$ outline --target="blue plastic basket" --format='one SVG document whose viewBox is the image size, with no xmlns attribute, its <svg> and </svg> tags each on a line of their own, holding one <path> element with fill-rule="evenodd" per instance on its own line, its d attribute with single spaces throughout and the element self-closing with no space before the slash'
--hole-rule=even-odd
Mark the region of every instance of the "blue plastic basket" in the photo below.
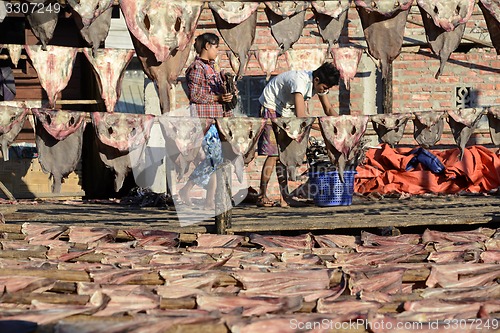
<svg viewBox="0 0 500 333">
<path fill-rule="evenodd" d="M 321 206 L 351 205 L 354 191 L 354 182 L 356 171 L 344 171 L 344 183 L 341 182 L 337 171 L 329 171 L 325 172 L 313 172 L 309 174 L 310 191 L 314 196 L 314 205 Z"/>
</svg>

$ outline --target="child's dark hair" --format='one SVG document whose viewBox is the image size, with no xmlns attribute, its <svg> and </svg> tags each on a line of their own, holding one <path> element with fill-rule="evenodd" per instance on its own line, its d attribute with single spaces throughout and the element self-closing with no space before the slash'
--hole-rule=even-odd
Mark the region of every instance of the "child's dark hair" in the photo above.
<svg viewBox="0 0 500 333">
<path fill-rule="evenodd" d="M 324 62 L 320 67 L 313 71 L 313 78 L 317 77 L 319 79 L 319 83 L 325 84 L 329 87 L 331 87 L 339 84 L 340 73 L 339 72 L 335 66 L 330 62 Z"/>
<path fill-rule="evenodd" d="M 211 44 L 212 45 L 218 45 L 219 43 L 219 37 L 216 35 L 212 33 L 204 33 L 196 37 L 194 45 L 195 50 L 199 55 L 205 47 L 207 43 Z"/>
</svg>

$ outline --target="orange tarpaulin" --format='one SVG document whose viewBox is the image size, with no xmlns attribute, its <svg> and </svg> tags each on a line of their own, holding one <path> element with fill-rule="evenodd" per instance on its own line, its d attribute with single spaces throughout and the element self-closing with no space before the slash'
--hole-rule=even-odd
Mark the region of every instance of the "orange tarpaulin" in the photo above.
<svg viewBox="0 0 500 333">
<path fill-rule="evenodd" d="M 420 165 L 410 171 L 406 171 L 406 166 L 414 155 L 410 154 L 413 148 L 400 148 L 392 149 L 388 144 L 383 144 L 381 149 L 370 149 L 367 153 L 367 157 L 364 165 L 358 166 L 355 184 L 355 191 L 359 193 L 377 192 L 382 194 L 397 193 L 421 194 L 426 193 L 456 193 L 462 191 L 474 193 L 486 192 L 500 187 L 500 157 L 483 146 L 472 146 L 465 149 L 463 158 L 459 161 L 459 148 L 442 151 L 428 150 L 436 155 L 446 168 L 445 172 L 441 174 L 434 174 Z"/>
</svg>

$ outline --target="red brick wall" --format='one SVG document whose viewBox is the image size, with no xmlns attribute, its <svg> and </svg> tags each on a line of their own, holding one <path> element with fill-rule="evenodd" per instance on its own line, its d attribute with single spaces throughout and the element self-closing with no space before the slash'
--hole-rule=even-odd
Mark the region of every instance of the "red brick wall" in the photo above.
<svg viewBox="0 0 500 333">
<path fill-rule="evenodd" d="M 407 22 L 405 33 L 406 40 L 420 40 L 422 45 L 405 43 L 402 53 L 393 62 L 393 112 L 407 112 L 437 110 L 443 110 L 454 108 L 454 100 L 455 88 L 462 85 L 470 87 L 477 92 L 477 106 L 500 104 L 500 96 L 497 92 L 500 88 L 500 58 L 492 48 L 473 48 L 466 53 L 454 53 L 446 65 L 443 74 L 436 80 L 434 76 L 439 67 L 439 59 L 426 47 L 425 30 L 420 25 Z M 372 60 L 365 53 L 358 69 L 358 74 L 351 82 L 351 87 L 348 91 L 343 84 L 333 89 L 329 95 L 331 103 L 343 114 L 371 114 L 384 112 L 380 107 L 366 107 L 371 104 L 381 105 L 367 92 L 370 87 L 366 85 L 367 77 L 372 77 L 375 82 L 380 82 L 379 73 L 375 71 Z M 328 47 L 319 34 L 312 12 L 309 8 L 306 15 L 305 25 L 301 38 L 293 45 L 293 49 Z M 341 46 L 347 46 L 351 43 L 365 45 L 363 32 L 356 9 L 350 8 L 348 14 L 348 23 L 342 34 L 340 42 Z M 278 45 L 273 38 L 261 3 L 259 10 L 256 36 L 252 51 L 260 49 L 278 49 Z M 482 31 L 478 38 L 490 41 L 482 13 L 477 5 L 472 17 L 467 26 L 465 34 L 469 35 L 472 31 Z M 258 188 L 263 157 L 257 157 L 247 168 L 249 184 L 254 188 Z M 197 33 L 210 32 L 218 34 L 210 9 L 205 9 L 199 22 Z M 487 124 L 483 121 L 481 127 L 469 143 L 489 144 L 491 142 L 487 130 Z M 245 75 L 264 75 L 258 64 L 254 53 L 250 52 L 250 58 Z M 226 55 L 227 47 L 221 39 L 220 67 L 230 71 L 229 61 Z M 402 144 L 414 145 L 412 121 L 407 126 Z M 178 85 L 177 90 L 177 107 L 185 106 L 188 102 L 183 89 Z M 413 5 L 408 20 L 422 23 L 421 15 L 417 7 Z M 319 101 L 315 98 L 309 109 L 313 115 L 323 115 Z M 285 56 L 281 54 L 275 74 L 288 70 Z M 440 144 L 449 145 L 454 143 L 446 123 L 445 132 Z M 273 175 L 270 192 L 276 198 L 278 193 L 275 175 Z M 297 182 L 290 185 L 292 189 L 301 183 Z M 367 133 L 373 135 L 371 124 Z M 329 53 L 326 60 L 332 60 Z M 375 89 L 382 89 L 378 84 Z"/>
</svg>

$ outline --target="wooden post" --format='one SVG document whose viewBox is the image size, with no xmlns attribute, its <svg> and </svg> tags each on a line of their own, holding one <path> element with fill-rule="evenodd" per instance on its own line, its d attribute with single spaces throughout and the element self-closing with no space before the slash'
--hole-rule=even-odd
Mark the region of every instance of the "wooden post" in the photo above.
<svg viewBox="0 0 500 333">
<path fill-rule="evenodd" d="M 384 114 L 388 114 L 392 113 L 393 109 L 392 103 L 393 101 L 393 66 L 391 62 L 389 65 L 388 63 L 388 68 L 387 77 L 383 80 L 384 84 L 383 105 L 383 112 Z"/>
<path fill-rule="evenodd" d="M 1 189 L 4 194 L 5 192 L 5 194 L 9 200 L 15 201 L 16 200 L 14 196 L 12 194 L 2 182 L 0 180 L 0 191 Z"/>
<path fill-rule="evenodd" d="M 216 212 L 215 221 L 217 234 L 227 234 L 227 229 L 231 227 L 232 211 L 232 204 L 231 199 L 232 197 L 230 180 L 231 174 L 231 166 L 228 161 L 224 161 L 218 168 L 216 172 L 215 214 Z"/>
</svg>

